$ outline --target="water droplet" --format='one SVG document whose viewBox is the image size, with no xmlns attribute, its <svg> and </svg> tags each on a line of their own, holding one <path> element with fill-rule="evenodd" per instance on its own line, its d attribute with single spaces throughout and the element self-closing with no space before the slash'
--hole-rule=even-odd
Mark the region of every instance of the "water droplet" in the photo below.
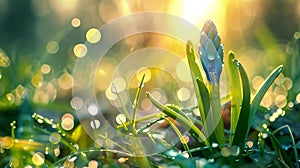
<svg viewBox="0 0 300 168">
<path fill-rule="evenodd" d="M 298 93 L 296 97 L 296 100 L 299 104 L 300 102 L 300 93 Z"/>
<path fill-rule="evenodd" d="M 232 146 L 230 149 L 230 154 L 233 156 L 238 156 L 240 152 L 240 147 L 236 146 Z"/>
<path fill-rule="evenodd" d="M 74 168 L 75 165 L 74 162 L 70 161 L 68 159 L 64 162 L 63 167 L 68 168 Z"/>
<path fill-rule="evenodd" d="M 98 114 L 98 108 L 96 104 L 92 104 L 88 107 L 88 111 L 90 115 L 94 116 Z"/>
<path fill-rule="evenodd" d="M 14 141 L 11 137 L 7 136 L 3 138 L 2 139 L 0 143 L 0 147 L 6 149 L 11 149 L 9 148 L 13 147 L 14 143 Z"/>
<path fill-rule="evenodd" d="M 9 66 L 10 64 L 10 59 L 9 58 L 4 51 L 0 49 L 0 67 L 4 67 L 5 68 Z"/>
<path fill-rule="evenodd" d="M 50 143 L 54 144 L 58 144 L 61 140 L 61 137 L 59 133 L 55 132 L 53 133 L 51 133 L 50 137 L 49 135 L 49 139 Z"/>
<path fill-rule="evenodd" d="M 88 167 L 91 168 L 98 168 L 98 162 L 94 160 L 92 160 L 88 163 Z"/>
<path fill-rule="evenodd" d="M 93 129 L 98 129 L 100 126 L 100 121 L 96 119 L 96 120 L 91 121 L 90 124 Z"/>
<path fill-rule="evenodd" d="M 43 153 L 39 152 L 35 153 L 32 157 L 32 161 L 34 165 L 35 163 L 36 166 L 40 166 L 44 164 L 45 159 Z"/>
<path fill-rule="evenodd" d="M 74 125 L 74 119 L 70 118 L 64 118 L 64 120 L 63 118 L 61 122 L 61 126 L 64 130 L 68 131 L 72 129 L 73 129 Z"/>
<path fill-rule="evenodd" d="M 68 161 L 73 162 L 78 158 L 75 156 L 70 158 L 69 157 Z"/>
<path fill-rule="evenodd" d="M 54 153 L 55 157 L 58 157 L 60 155 L 60 151 L 59 147 L 58 147 L 54 149 Z"/>
<path fill-rule="evenodd" d="M 294 38 L 298 40 L 300 37 L 300 32 L 295 32 L 294 34 Z"/>
<path fill-rule="evenodd" d="M 12 158 L 9 163 L 9 164 L 11 168 L 15 168 L 19 167 L 19 164 L 20 162 L 18 158 Z"/>
<path fill-rule="evenodd" d="M 230 148 L 228 147 L 223 147 L 221 150 L 221 152 L 222 156 L 227 157 L 231 156 L 230 155 Z"/>
<path fill-rule="evenodd" d="M 212 143 L 212 147 L 215 148 L 219 146 L 218 143 L 214 143 L 216 142 Z"/>
<path fill-rule="evenodd" d="M 196 160 L 196 167 L 200 167 L 199 168 L 205 167 L 205 166 L 207 162 L 207 160 L 203 158 Z"/>
<path fill-rule="evenodd" d="M 248 148 L 252 148 L 254 143 L 251 141 L 247 141 L 246 144 Z"/>
<path fill-rule="evenodd" d="M 116 120 L 117 124 L 121 125 L 122 124 L 126 123 L 126 118 L 124 114 L 119 114 L 116 116 Z"/>
</svg>

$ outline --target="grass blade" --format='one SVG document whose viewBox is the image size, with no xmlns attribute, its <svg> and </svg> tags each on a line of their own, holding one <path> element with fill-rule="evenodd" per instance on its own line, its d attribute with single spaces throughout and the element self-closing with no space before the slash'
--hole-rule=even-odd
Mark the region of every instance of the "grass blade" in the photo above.
<svg viewBox="0 0 300 168">
<path fill-rule="evenodd" d="M 246 130 L 247 130 L 249 123 L 248 124 L 250 112 L 250 86 L 248 77 L 243 67 L 239 62 L 237 59 L 234 60 L 239 69 L 239 73 L 241 78 L 243 91 L 243 97 L 240 114 L 239 117 L 237 124 L 236 129 L 234 133 L 234 136 L 232 144 L 235 145 L 239 145 L 246 140 L 248 134 Z"/>
<path fill-rule="evenodd" d="M 199 63 L 197 63 L 197 59 L 195 53 L 195 51 L 193 45 L 191 41 L 188 41 L 186 47 L 186 52 L 189 65 L 192 79 L 194 87 L 195 93 L 197 99 L 198 107 L 200 112 L 200 116 L 204 125 L 205 125 L 206 116 L 208 112 L 208 110 L 204 108 L 204 102 L 208 102 L 208 100 L 204 100 L 201 94 L 200 88 L 199 88 L 196 80 L 198 79 L 199 80 L 203 82 L 203 80 L 199 67 Z M 205 127 L 204 130 L 206 130 Z"/>
<path fill-rule="evenodd" d="M 282 71 L 284 66 L 280 65 L 271 73 L 260 87 L 258 91 L 254 97 L 251 104 L 250 110 L 250 114 L 248 123 L 249 123 L 247 130 L 247 134 L 249 132 L 251 125 L 252 121 L 254 117 L 258 107 L 265 94 L 271 85 L 278 76 Z"/>
<path fill-rule="evenodd" d="M 210 146 L 210 144 L 207 139 L 201 131 L 192 123 L 189 120 L 177 113 L 173 110 L 157 101 L 149 92 L 146 92 L 146 94 L 149 99 L 153 104 L 154 105 L 164 113 L 168 116 L 179 122 L 185 129 L 189 131 L 192 136 L 193 136 L 196 141 L 200 142 L 200 138 L 205 144 L 205 145 Z"/>
<path fill-rule="evenodd" d="M 279 128 L 274 131 L 273 130 L 273 134 L 275 134 L 279 131 L 285 128 L 287 128 L 292 142 L 294 155 L 295 157 L 296 168 L 299 168 L 298 156 L 297 149 L 295 142 L 295 140 L 291 130 L 289 126 L 290 125 L 285 125 Z"/>
<path fill-rule="evenodd" d="M 145 76 L 145 73 L 142 77 L 141 81 L 137 89 L 137 90 L 133 104 L 133 113 L 132 128 L 135 135 L 136 133 L 136 116 L 138 108 L 139 101 L 141 92 L 142 89 Z"/>
<path fill-rule="evenodd" d="M 236 128 L 238 122 L 242 100 L 242 89 L 240 76 L 238 67 L 234 61 L 235 57 L 233 52 L 231 50 L 228 55 L 227 65 L 226 68 L 228 76 L 229 84 L 230 86 L 232 99 L 231 100 L 231 111 L 230 128 L 231 132 L 233 132 L 237 129 Z M 234 134 L 231 134 L 230 137 L 229 141 L 231 145 L 234 137 Z"/>
<path fill-rule="evenodd" d="M 280 143 L 274 135 L 274 134 L 268 131 L 268 134 L 271 140 L 271 142 L 279 158 L 282 163 L 282 164 L 287 165 L 289 166 L 287 167 L 293 167 L 293 165 L 289 157 L 285 151 L 283 149 Z M 296 163 L 298 160 L 297 158 Z"/>
<path fill-rule="evenodd" d="M 186 141 L 181 133 L 177 127 L 171 120 L 166 117 L 164 117 L 165 121 L 169 122 L 168 123 L 173 129 L 176 133 L 179 138 L 181 143 L 183 146 L 185 151 L 189 151 L 189 147 Z M 191 158 L 192 158 L 192 157 L 191 153 L 188 153 Z"/>
</svg>

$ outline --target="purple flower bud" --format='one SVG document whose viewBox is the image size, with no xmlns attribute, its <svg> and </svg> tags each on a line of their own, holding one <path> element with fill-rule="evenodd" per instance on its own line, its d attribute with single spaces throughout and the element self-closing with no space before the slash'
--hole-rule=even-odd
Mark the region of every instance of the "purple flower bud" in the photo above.
<svg viewBox="0 0 300 168">
<path fill-rule="evenodd" d="M 200 45 L 198 50 L 200 57 L 201 62 L 205 71 L 207 78 L 211 84 L 215 83 L 215 82 L 219 83 L 220 75 L 222 71 L 223 59 L 223 45 L 221 44 L 221 40 L 218 34 L 217 29 L 214 23 L 210 20 L 204 24 L 200 36 Z"/>
</svg>

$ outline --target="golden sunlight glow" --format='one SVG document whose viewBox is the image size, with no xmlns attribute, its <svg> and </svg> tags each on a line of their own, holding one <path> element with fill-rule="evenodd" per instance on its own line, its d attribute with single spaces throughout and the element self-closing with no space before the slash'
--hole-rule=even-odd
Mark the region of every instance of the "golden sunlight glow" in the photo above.
<svg viewBox="0 0 300 168">
<path fill-rule="evenodd" d="M 216 11 L 216 9 L 217 9 L 215 5 L 217 1 L 218 0 L 185 0 L 184 3 L 183 11 L 182 16 L 185 19 L 191 22 L 192 23 L 196 23 L 196 25 L 199 21 L 203 21 L 208 15 L 211 15 L 211 13 Z"/>
<path fill-rule="evenodd" d="M 143 68 L 139 69 L 136 75 L 137 79 L 140 81 L 142 79 L 143 75 L 145 75 L 144 82 L 146 82 L 150 80 L 151 78 L 151 70 L 147 68 Z"/>
</svg>

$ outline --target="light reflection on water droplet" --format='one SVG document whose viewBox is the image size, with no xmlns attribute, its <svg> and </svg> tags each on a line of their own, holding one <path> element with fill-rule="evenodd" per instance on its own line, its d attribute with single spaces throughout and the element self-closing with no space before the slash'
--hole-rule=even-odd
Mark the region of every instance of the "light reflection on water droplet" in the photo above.
<svg viewBox="0 0 300 168">
<path fill-rule="evenodd" d="M 286 106 L 287 102 L 286 96 L 282 95 L 278 95 L 275 99 L 275 104 L 278 106 L 276 107 L 283 108 Z"/>
<path fill-rule="evenodd" d="M 78 44 L 74 46 L 73 51 L 75 55 L 75 56 L 80 58 L 86 56 L 87 52 L 87 47 L 83 44 Z"/>
<path fill-rule="evenodd" d="M 40 71 L 44 74 L 47 74 L 51 71 L 51 67 L 47 64 L 43 64 L 40 69 L 42 70 Z"/>
<path fill-rule="evenodd" d="M 87 41 L 93 44 L 99 42 L 101 38 L 101 34 L 99 30 L 95 28 L 92 28 L 88 30 L 86 34 L 86 37 Z"/>
<path fill-rule="evenodd" d="M 71 25 L 74 27 L 79 27 L 81 23 L 80 19 L 78 18 L 73 18 L 71 22 Z"/>
<path fill-rule="evenodd" d="M 14 143 L 13 139 L 11 137 L 7 136 L 3 138 L 2 139 L 0 143 L 0 147 L 5 149 L 9 149 L 13 147 Z"/>
<path fill-rule="evenodd" d="M 116 116 L 116 120 L 117 124 L 121 125 L 122 124 L 126 123 L 126 118 L 124 114 L 119 114 Z"/>
<path fill-rule="evenodd" d="M 214 143 L 216 142 L 212 143 L 212 147 L 214 148 L 218 147 L 218 143 Z"/>
<path fill-rule="evenodd" d="M 94 160 L 92 160 L 88 163 L 88 167 L 91 168 L 98 168 L 98 162 Z"/>
<path fill-rule="evenodd" d="M 298 93 L 296 97 L 296 100 L 299 104 L 300 102 L 300 93 Z"/>
<path fill-rule="evenodd" d="M 240 147 L 236 146 L 232 146 L 230 149 L 230 154 L 233 156 L 238 156 L 240 153 Z"/>
<path fill-rule="evenodd" d="M 96 120 L 91 121 L 90 124 L 93 129 L 98 129 L 100 126 L 100 121 L 96 119 Z"/>
<path fill-rule="evenodd" d="M 70 103 L 73 109 L 78 110 L 82 108 L 83 104 L 83 102 L 81 98 L 79 97 L 73 97 Z"/>
<path fill-rule="evenodd" d="M 50 143 L 54 144 L 58 144 L 61 140 L 61 137 L 59 133 L 55 132 L 53 133 L 51 133 L 50 137 L 49 135 L 49 139 Z"/>
<path fill-rule="evenodd" d="M 59 147 L 58 147 L 54 149 L 54 153 L 55 157 L 58 157 L 60 155 L 60 151 Z"/>
<path fill-rule="evenodd" d="M 57 42 L 55 41 L 52 41 L 48 42 L 48 43 L 46 47 L 48 53 L 50 54 L 54 54 L 58 52 L 59 48 L 59 46 Z"/>
<path fill-rule="evenodd" d="M 228 147 L 223 147 L 221 150 L 221 152 L 222 156 L 227 157 L 231 156 L 230 155 L 230 148 Z"/>
<path fill-rule="evenodd" d="M 33 164 L 37 165 L 35 166 L 40 166 L 44 164 L 45 159 L 43 154 L 40 152 L 35 153 L 32 157 L 32 160 Z"/>
<path fill-rule="evenodd" d="M 61 119 L 61 126 L 64 130 L 68 131 L 72 129 L 73 129 L 74 125 L 74 119 L 73 115 L 69 114 L 71 113 L 67 113 L 63 115 Z"/>
<path fill-rule="evenodd" d="M 191 96 L 190 91 L 186 88 L 180 88 L 177 92 L 177 96 L 180 101 L 185 101 L 189 100 L 190 96 Z"/>
<path fill-rule="evenodd" d="M 88 111 L 90 115 L 94 116 L 98 114 L 98 109 L 97 105 L 93 104 L 92 104 L 88 107 Z"/>
<path fill-rule="evenodd" d="M 9 164 L 11 168 L 15 168 L 19 167 L 20 162 L 18 158 L 13 157 L 10 161 Z"/>
</svg>

